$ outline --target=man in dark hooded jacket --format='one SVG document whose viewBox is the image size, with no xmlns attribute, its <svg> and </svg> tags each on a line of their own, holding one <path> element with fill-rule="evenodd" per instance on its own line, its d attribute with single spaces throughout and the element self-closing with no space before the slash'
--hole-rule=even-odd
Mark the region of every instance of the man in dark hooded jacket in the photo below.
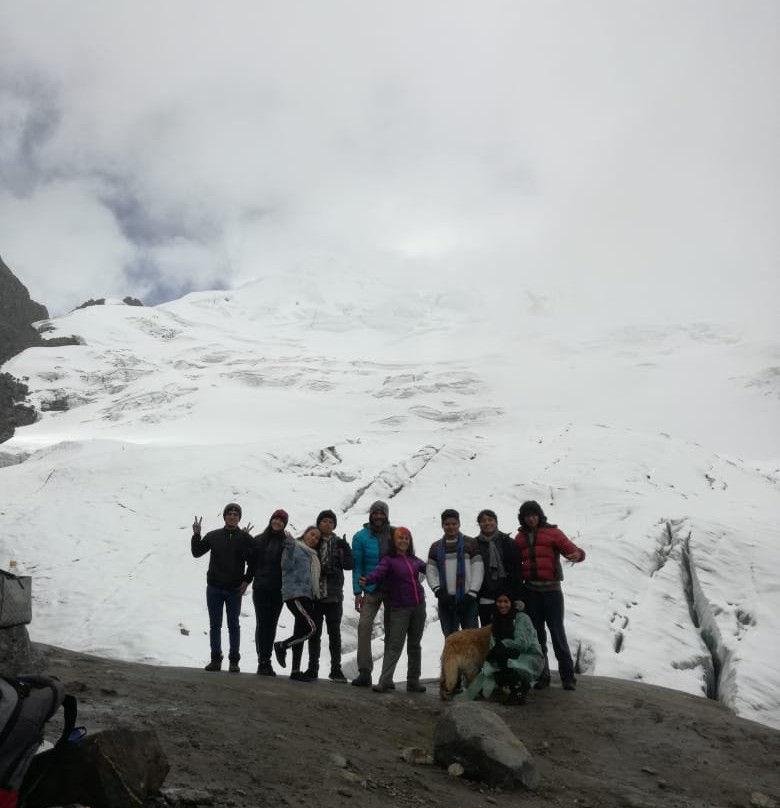
<svg viewBox="0 0 780 808">
<path fill-rule="evenodd" d="M 229 672 L 239 672 L 240 629 L 239 620 L 241 601 L 251 577 L 247 575 L 246 566 L 250 551 L 248 535 L 238 527 L 242 513 L 240 505 L 230 502 L 223 509 L 224 527 L 201 536 L 202 517 L 196 517 L 192 526 L 191 553 L 196 559 L 210 552 L 206 595 L 210 626 L 211 661 L 204 668 L 208 671 L 220 671 L 223 659 L 221 637 L 223 610 L 226 614 L 229 634 Z"/>
</svg>

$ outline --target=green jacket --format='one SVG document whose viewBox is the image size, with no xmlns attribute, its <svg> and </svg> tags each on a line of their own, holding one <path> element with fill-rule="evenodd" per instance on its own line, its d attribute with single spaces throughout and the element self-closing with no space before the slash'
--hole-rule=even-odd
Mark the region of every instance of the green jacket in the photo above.
<svg viewBox="0 0 780 808">
<path fill-rule="evenodd" d="M 520 612 L 515 615 L 514 626 L 514 635 L 512 639 L 505 639 L 501 641 L 508 649 L 520 650 L 519 656 L 507 659 L 507 667 L 518 671 L 521 677 L 529 683 L 534 682 L 541 674 L 544 667 L 544 657 L 537 636 L 536 631 L 529 617 L 524 612 Z M 480 672 L 465 692 L 464 698 L 473 700 L 481 691 L 485 698 L 489 698 L 493 692 L 496 686 L 494 675 L 499 668 L 486 660 Z M 490 643 L 490 649 L 494 647 L 495 639 L 491 634 Z"/>
</svg>

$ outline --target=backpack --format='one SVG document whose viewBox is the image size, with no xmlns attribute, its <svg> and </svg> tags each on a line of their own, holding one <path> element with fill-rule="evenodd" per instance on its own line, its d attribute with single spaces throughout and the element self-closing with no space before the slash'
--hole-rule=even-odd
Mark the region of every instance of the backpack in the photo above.
<svg viewBox="0 0 780 808">
<path fill-rule="evenodd" d="M 55 678 L 47 676 L 20 675 L 16 678 L 0 677 L 0 808 L 15 808 L 19 805 L 20 789 L 26 772 L 43 739 L 45 725 L 62 704 L 64 712 L 64 729 L 54 748 L 60 747 L 67 740 L 74 728 L 77 709 L 75 696 L 66 694 L 62 683 Z"/>
</svg>

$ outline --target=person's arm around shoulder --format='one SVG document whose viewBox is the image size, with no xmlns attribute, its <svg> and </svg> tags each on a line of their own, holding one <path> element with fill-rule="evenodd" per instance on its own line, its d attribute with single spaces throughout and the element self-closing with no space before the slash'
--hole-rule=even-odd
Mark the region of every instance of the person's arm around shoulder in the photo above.
<svg viewBox="0 0 780 808">
<path fill-rule="evenodd" d="M 191 539 L 191 552 L 194 558 L 200 557 L 211 550 L 211 546 L 206 537 L 201 537 L 202 517 L 195 517 L 192 527 L 193 533 Z"/>
<path fill-rule="evenodd" d="M 383 556 L 380 560 L 378 565 L 374 569 L 368 576 L 361 576 L 359 579 L 359 584 L 362 587 L 376 583 L 384 578 L 390 570 L 390 556 Z"/>
</svg>

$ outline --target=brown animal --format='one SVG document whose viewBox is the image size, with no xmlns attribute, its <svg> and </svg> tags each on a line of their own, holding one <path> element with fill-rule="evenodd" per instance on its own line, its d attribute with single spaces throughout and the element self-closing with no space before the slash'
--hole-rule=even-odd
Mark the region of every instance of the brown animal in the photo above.
<svg viewBox="0 0 780 808">
<path fill-rule="evenodd" d="M 441 700 L 450 700 L 455 690 L 461 686 L 466 687 L 476 678 L 484 663 L 488 652 L 492 626 L 488 625 L 475 629 L 464 629 L 453 633 L 446 637 L 441 659 L 440 696 Z"/>
</svg>

